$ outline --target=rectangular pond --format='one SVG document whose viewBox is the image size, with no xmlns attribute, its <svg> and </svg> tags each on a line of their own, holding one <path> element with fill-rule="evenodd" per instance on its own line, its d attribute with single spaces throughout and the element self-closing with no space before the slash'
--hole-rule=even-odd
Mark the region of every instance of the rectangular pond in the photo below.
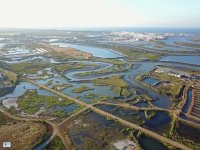
<svg viewBox="0 0 200 150">
<path fill-rule="evenodd" d="M 192 101 L 192 89 L 189 89 L 188 93 L 187 91 L 187 97 L 186 102 L 182 110 L 184 113 L 187 113 L 188 110 Z"/>
<path fill-rule="evenodd" d="M 149 77 L 145 78 L 144 77 L 143 82 L 144 82 L 149 85 L 153 86 L 159 82 L 161 82 L 159 80 Z"/>
</svg>

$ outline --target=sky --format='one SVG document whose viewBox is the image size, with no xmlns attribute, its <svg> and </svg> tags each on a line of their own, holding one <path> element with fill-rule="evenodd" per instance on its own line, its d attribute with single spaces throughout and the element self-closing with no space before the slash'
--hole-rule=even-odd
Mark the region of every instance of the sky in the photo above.
<svg viewBox="0 0 200 150">
<path fill-rule="evenodd" d="M 181 28 L 189 27 L 193 27 L 197 28 L 200 27 L 200 0 L 0 0 L 0 28 L 66 28 L 70 27 L 74 28 L 97 27 L 183 27 Z"/>
</svg>

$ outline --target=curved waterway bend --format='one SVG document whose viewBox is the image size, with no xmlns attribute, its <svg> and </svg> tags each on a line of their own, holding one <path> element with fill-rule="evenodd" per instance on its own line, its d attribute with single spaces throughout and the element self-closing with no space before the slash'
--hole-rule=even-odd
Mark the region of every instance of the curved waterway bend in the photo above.
<svg viewBox="0 0 200 150">
<path fill-rule="evenodd" d="M 193 69 L 196 70 L 200 70 L 200 68 L 199 66 L 195 66 L 187 64 L 176 63 L 168 62 L 167 63 L 163 62 L 139 62 L 135 64 L 139 64 L 141 65 L 134 70 L 133 70 L 129 73 L 125 75 L 124 79 L 131 85 L 132 85 L 140 91 L 140 92 L 149 95 L 154 100 L 156 100 L 152 103 L 156 106 L 163 108 L 168 108 L 172 105 L 172 101 L 169 96 L 163 95 L 162 95 L 147 87 L 141 84 L 136 80 L 135 81 L 135 77 L 139 75 L 139 74 L 146 73 L 152 70 L 157 66 L 162 65 L 169 67 L 179 67 L 184 68 L 189 70 Z"/>
<path fill-rule="evenodd" d="M 149 88 L 145 86 L 140 84 L 136 79 L 135 81 L 135 77 L 140 74 L 151 71 L 153 69 L 157 66 L 160 65 L 164 65 L 170 67 L 180 67 L 188 69 L 200 70 L 200 67 L 198 66 L 194 66 L 185 64 L 168 62 L 133 62 L 139 67 L 134 67 L 134 66 L 128 71 L 127 72 L 104 74 L 100 74 L 91 76 L 81 77 L 77 76 L 76 74 L 88 72 L 93 71 L 98 71 L 106 69 L 112 67 L 112 64 L 100 62 L 95 62 L 85 61 L 85 63 L 94 63 L 99 65 L 101 66 L 96 69 L 92 68 L 88 69 L 76 70 L 72 70 L 65 72 L 65 76 L 71 80 L 72 81 L 74 81 L 79 82 L 77 81 L 92 80 L 98 78 L 102 78 L 117 75 L 124 75 L 124 79 L 129 85 L 131 87 L 137 88 L 140 93 L 144 93 L 153 98 L 154 101 L 153 102 L 154 105 L 163 108 L 168 108 L 172 105 L 172 101 L 169 96 L 163 95 L 160 94 Z"/>
<path fill-rule="evenodd" d="M 103 74 L 95 75 L 88 76 L 82 77 L 77 76 L 77 74 L 81 73 L 85 73 L 93 71 L 99 71 L 110 68 L 114 65 L 113 64 L 101 62 L 97 62 L 85 61 L 70 61 L 72 62 L 76 62 L 88 64 L 95 64 L 99 66 L 95 68 L 93 67 L 85 68 L 73 70 L 69 70 L 64 73 L 65 74 L 65 78 L 66 77 L 72 81 L 76 81 L 91 80 L 101 77 L 106 77 L 116 75 L 116 73 L 104 75 Z"/>
<path fill-rule="evenodd" d="M 138 65 L 138 67 L 134 67 L 134 65 L 133 66 L 129 71 L 125 72 L 114 73 L 102 74 L 95 75 L 82 77 L 77 76 L 77 74 L 81 73 L 85 73 L 93 71 L 99 71 L 110 68 L 114 65 L 113 64 L 102 62 L 83 61 L 69 61 L 71 62 L 75 62 L 89 64 L 95 64 L 99 66 L 97 67 L 83 68 L 81 69 L 69 70 L 65 72 L 65 76 L 72 81 L 76 81 L 91 80 L 98 78 L 109 77 L 109 76 L 120 75 L 126 75 L 131 76 L 131 79 L 136 80 L 134 79 L 137 75 L 148 72 L 155 68 L 156 66 L 163 65 L 169 67 L 178 67 L 187 69 L 192 70 L 190 69 L 196 70 L 200 70 L 200 66 L 196 66 L 188 64 L 177 63 L 173 62 L 149 62 L 151 61 L 143 62 L 133 62 L 133 64 L 137 65 Z"/>
</svg>

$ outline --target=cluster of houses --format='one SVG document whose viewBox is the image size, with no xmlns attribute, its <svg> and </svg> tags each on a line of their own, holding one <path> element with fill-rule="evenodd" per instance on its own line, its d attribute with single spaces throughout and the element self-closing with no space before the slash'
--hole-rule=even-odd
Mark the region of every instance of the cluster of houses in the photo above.
<svg viewBox="0 0 200 150">
<path fill-rule="evenodd" d="M 154 71 L 158 73 L 162 73 L 167 74 L 171 76 L 172 76 L 183 79 L 188 80 L 200 80 L 200 76 L 192 74 L 190 74 L 186 72 L 183 71 L 170 68 L 160 67 L 156 67 L 156 69 Z"/>
</svg>

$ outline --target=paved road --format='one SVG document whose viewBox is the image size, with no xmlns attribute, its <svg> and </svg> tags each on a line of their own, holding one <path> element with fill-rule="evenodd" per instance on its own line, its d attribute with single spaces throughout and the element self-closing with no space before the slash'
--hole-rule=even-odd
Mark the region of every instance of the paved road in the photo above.
<svg viewBox="0 0 200 150">
<path fill-rule="evenodd" d="M 123 119 L 113 115 L 109 113 L 99 109 L 90 104 L 88 104 L 84 102 L 79 100 L 80 99 L 73 98 L 64 94 L 54 90 L 46 86 L 40 84 L 35 81 L 28 79 L 25 80 L 39 87 L 49 91 L 62 97 L 65 98 L 69 99 L 83 106 L 87 107 L 91 109 L 95 112 L 104 116 L 109 117 L 125 125 L 140 131 L 149 136 L 162 142 L 164 142 L 174 146 L 178 148 L 186 150 L 190 150 L 191 149 L 182 144 L 169 139 L 158 134 L 148 130 L 135 124 L 134 124 Z"/>
</svg>

